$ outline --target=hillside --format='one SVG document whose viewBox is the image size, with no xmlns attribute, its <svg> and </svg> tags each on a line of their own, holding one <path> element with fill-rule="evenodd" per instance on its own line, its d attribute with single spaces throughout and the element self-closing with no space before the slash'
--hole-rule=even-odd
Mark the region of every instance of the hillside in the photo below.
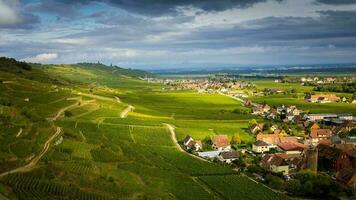
<svg viewBox="0 0 356 200">
<path fill-rule="evenodd" d="M 175 137 L 180 140 L 188 133 L 199 139 L 218 133 L 231 135 L 236 132 L 240 133 L 242 140 L 248 142 L 254 140 L 244 130 L 252 116 L 236 114 L 232 111 L 241 105 L 230 98 L 215 94 L 198 94 L 187 92 L 163 92 L 161 84 L 149 84 L 135 77 L 145 73 L 117 68 L 117 72 L 108 67 L 89 64 L 77 64 L 75 65 L 32 65 L 32 70 L 21 73 L 4 70 L 0 71 L 0 194 L 9 199 L 221 199 L 287 199 L 284 195 L 275 193 L 267 188 L 238 174 L 229 167 L 197 159 L 181 151 L 175 142 Z"/>
</svg>

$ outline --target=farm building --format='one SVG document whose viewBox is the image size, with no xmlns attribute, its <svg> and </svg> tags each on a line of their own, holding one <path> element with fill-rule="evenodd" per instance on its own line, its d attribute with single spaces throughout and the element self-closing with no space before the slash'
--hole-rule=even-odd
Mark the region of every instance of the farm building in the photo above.
<svg viewBox="0 0 356 200">
<path fill-rule="evenodd" d="M 222 152 L 220 153 L 218 158 L 219 158 L 220 161 L 225 162 L 229 164 L 233 161 L 238 159 L 240 158 L 240 154 L 236 151 L 225 151 L 227 152 Z"/>
<path fill-rule="evenodd" d="M 275 155 L 266 155 L 262 158 L 261 165 L 264 169 L 277 173 L 282 173 L 286 176 L 289 172 L 289 166 L 284 157 L 278 154 L 273 154 Z"/>
<path fill-rule="evenodd" d="M 212 145 L 213 149 L 218 150 L 222 150 L 226 151 L 231 149 L 230 143 L 227 135 L 215 135 L 214 137 L 213 135 L 212 142 L 213 144 Z"/>
</svg>

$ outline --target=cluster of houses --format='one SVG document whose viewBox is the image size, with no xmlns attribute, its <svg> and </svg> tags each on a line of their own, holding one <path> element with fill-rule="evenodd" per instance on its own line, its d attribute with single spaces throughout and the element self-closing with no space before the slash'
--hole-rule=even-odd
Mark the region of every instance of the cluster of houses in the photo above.
<svg viewBox="0 0 356 200">
<path fill-rule="evenodd" d="M 240 158 L 240 154 L 236 151 L 231 148 L 230 141 L 227 135 L 216 135 L 212 137 L 211 142 L 212 142 L 211 146 L 213 150 L 212 151 L 198 152 L 198 151 L 202 150 L 202 142 L 198 140 L 194 140 L 191 136 L 187 135 L 182 142 L 183 148 L 187 151 L 195 151 L 201 157 L 212 160 L 217 159 L 221 161 L 229 164 L 236 160 Z"/>
<path fill-rule="evenodd" d="M 266 170 L 287 175 L 292 174 L 302 169 L 329 171 L 335 173 L 338 180 L 352 187 L 356 187 L 356 174 L 348 169 L 356 168 L 356 137 L 351 137 L 341 138 L 339 134 L 351 131 L 356 128 L 356 121 L 351 114 L 343 113 L 335 114 L 331 113 L 321 114 L 306 114 L 302 115 L 302 111 L 294 106 L 281 106 L 273 108 L 266 104 L 262 105 L 256 104 L 246 99 L 245 105 L 252 106 L 253 113 L 270 119 L 280 118 L 284 115 L 283 122 L 291 122 L 301 127 L 304 135 L 298 136 L 291 136 L 282 128 L 276 124 L 266 126 L 262 123 L 250 126 L 250 133 L 255 136 L 256 142 L 252 144 L 251 151 L 256 155 L 261 156 L 261 161 L 260 166 Z M 202 151 L 203 147 L 201 141 L 195 140 L 190 136 L 186 137 L 183 142 L 183 147 L 188 151 L 192 150 L 196 152 L 198 156 L 208 159 L 217 159 L 226 163 L 230 163 L 240 158 L 240 153 L 232 149 L 227 135 L 216 135 L 212 137 L 211 145 L 212 151 Z"/>
<path fill-rule="evenodd" d="M 247 94 L 243 91 L 241 91 L 242 89 L 254 87 L 254 84 L 253 84 L 249 82 L 226 79 L 220 80 L 222 79 L 184 79 L 182 80 L 166 80 L 163 82 L 165 85 L 169 85 L 171 90 L 193 90 L 198 92 L 199 93 L 222 93 L 232 95 L 243 95 L 240 97 L 247 97 Z"/>
<path fill-rule="evenodd" d="M 343 76 L 345 77 L 319 77 L 315 76 L 313 77 L 301 77 L 298 81 L 303 84 L 301 85 L 308 83 L 317 84 L 321 85 L 322 84 L 342 83 L 347 83 L 354 82 L 356 81 L 356 77 L 353 76 L 349 77 Z"/>
<path fill-rule="evenodd" d="M 285 175 L 291 174 L 302 169 L 309 169 L 315 171 L 319 170 L 332 172 L 336 174 L 337 179 L 353 188 L 356 188 L 356 173 L 349 169 L 356 168 L 356 137 L 352 137 L 340 138 L 339 133 L 356 129 L 355 122 L 345 119 L 343 123 L 337 126 L 322 126 L 318 124 L 318 120 L 309 123 L 305 129 L 308 134 L 303 137 L 290 136 L 283 130 L 272 126 L 273 132 L 269 134 L 263 133 L 263 124 L 256 124 L 250 127 L 251 133 L 256 135 L 256 141 L 252 146 L 252 151 L 262 156 L 260 165 L 265 169 L 277 173 L 282 173 Z"/>
<path fill-rule="evenodd" d="M 303 112 L 296 107 L 297 106 L 284 106 L 284 105 L 276 107 L 277 108 L 272 107 L 267 104 L 260 104 L 254 103 L 250 100 L 245 100 L 243 105 L 250 107 L 252 106 L 252 113 L 253 115 L 257 115 L 267 119 L 282 119 L 284 122 L 297 121 L 300 119 L 300 114 Z"/>
</svg>

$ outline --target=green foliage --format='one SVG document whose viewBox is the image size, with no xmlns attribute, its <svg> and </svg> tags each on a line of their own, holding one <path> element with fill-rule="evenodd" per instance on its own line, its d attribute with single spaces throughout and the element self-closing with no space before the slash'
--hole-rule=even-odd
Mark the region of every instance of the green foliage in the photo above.
<svg viewBox="0 0 356 200">
<path fill-rule="evenodd" d="M 25 70 L 29 70 L 28 71 L 32 69 L 32 67 L 28 64 L 24 62 L 19 62 L 12 58 L 0 57 L 0 69 L 8 71 L 13 71 L 21 69 Z"/>
<path fill-rule="evenodd" d="M 295 181 L 287 183 L 286 186 L 286 190 L 295 194 L 306 196 L 319 197 L 317 198 L 328 197 L 337 197 L 342 190 L 339 184 L 333 180 L 328 176 L 323 174 L 311 172 L 309 171 L 302 171 L 297 173 L 295 177 Z"/>
<path fill-rule="evenodd" d="M 334 92 L 351 93 L 355 93 L 356 91 L 356 82 L 352 82 L 354 83 L 348 83 L 336 84 L 324 85 L 320 85 L 314 88 L 315 91 L 328 92 Z"/>
<path fill-rule="evenodd" d="M 266 182 L 268 186 L 279 190 L 283 190 L 284 188 L 284 180 L 277 176 L 276 176 L 269 174 L 265 177 L 265 182 Z"/>
<path fill-rule="evenodd" d="M 239 133 L 235 134 L 232 136 L 231 143 L 232 145 L 239 144 L 241 143 L 241 139 L 239 134 L 237 134 Z"/>
</svg>

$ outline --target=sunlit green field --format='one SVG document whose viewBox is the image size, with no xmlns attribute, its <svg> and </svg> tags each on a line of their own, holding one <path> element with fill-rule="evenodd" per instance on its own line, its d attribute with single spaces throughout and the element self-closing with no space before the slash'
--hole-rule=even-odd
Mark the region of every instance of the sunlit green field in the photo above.
<svg viewBox="0 0 356 200">
<path fill-rule="evenodd" d="M 14 109 L 9 111 L 9 121 L 0 125 L 0 141 L 2 145 L 0 149 L 1 173 L 26 164 L 43 149 L 45 141 L 54 134 L 55 127 L 61 127 L 62 131 L 36 166 L 27 172 L 11 174 L 0 178 L 0 193 L 12 199 L 167 199 L 236 199 L 241 191 L 241 199 L 265 199 L 253 190 L 241 190 L 241 185 L 250 185 L 262 192 L 268 192 L 271 199 L 286 199 L 287 197 L 279 195 L 236 174 L 230 167 L 199 160 L 178 150 L 165 123 L 175 125 L 178 141 L 189 134 L 198 139 L 215 134 L 226 134 L 230 137 L 237 132 L 243 141 L 249 142 L 254 139 L 245 131 L 252 116 L 232 113 L 234 109 L 245 109 L 240 103 L 225 96 L 198 94 L 187 92 L 165 92 L 161 90 L 163 86 L 158 84 L 149 84 L 143 81 L 123 76 L 109 69 L 103 69 L 66 66 L 48 66 L 43 69 L 39 68 L 20 77 L 13 74 L 0 74 L 0 80 L 13 80 L 17 82 L 6 84 L 0 84 L 0 97 L 3 102 L 11 102 L 11 106 L 2 106 L 2 109 Z M 226 193 L 224 188 L 217 187 L 205 177 L 223 181 L 229 175 L 235 177 L 229 188 L 234 194 Z M 124 118 L 119 114 L 129 106 L 133 105 L 136 109 Z M 118 97 L 122 102 L 117 101 L 114 96 Z M 23 131 L 16 137 L 22 127 Z"/>
</svg>

